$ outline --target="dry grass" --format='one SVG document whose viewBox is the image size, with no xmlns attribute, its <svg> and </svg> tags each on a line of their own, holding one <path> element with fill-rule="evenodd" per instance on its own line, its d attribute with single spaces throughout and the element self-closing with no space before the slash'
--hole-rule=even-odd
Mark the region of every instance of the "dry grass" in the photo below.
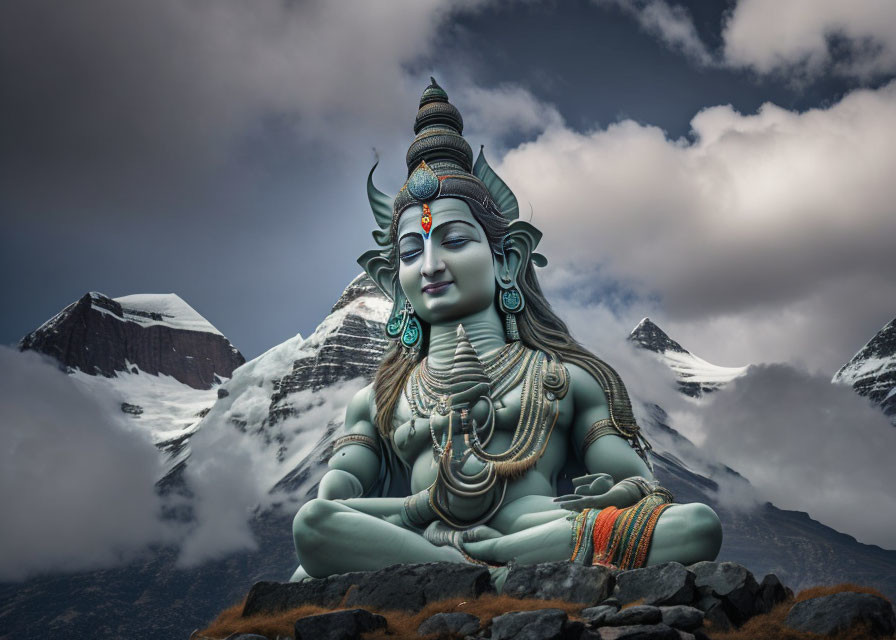
<svg viewBox="0 0 896 640">
<path fill-rule="evenodd" d="M 816 634 L 791 630 L 784 625 L 785 618 L 794 603 L 809 599 L 841 592 L 852 591 L 872 594 L 887 599 L 877 590 L 852 584 L 841 584 L 831 586 L 813 587 L 800 592 L 795 598 L 778 604 L 769 613 L 752 617 L 739 629 L 727 632 L 715 631 L 708 625 L 705 630 L 713 640 L 821 640 L 865 640 L 871 636 L 867 627 L 860 625 L 831 636 L 823 636 Z"/>
<path fill-rule="evenodd" d="M 416 631 L 420 624 L 432 615 L 442 612 L 462 612 L 477 616 L 485 626 L 494 617 L 510 611 L 525 611 L 549 608 L 562 609 L 573 619 L 578 619 L 583 605 L 554 600 L 519 599 L 501 595 L 485 595 L 475 600 L 465 601 L 455 598 L 432 603 L 417 614 L 394 610 L 374 611 L 387 619 L 389 627 L 385 630 L 364 635 L 371 640 L 383 638 L 418 638 Z M 836 586 L 815 587 L 802 591 L 791 600 L 778 604 L 771 612 L 754 617 L 739 629 L 727 632 L 715 631 L 709 625 L 704 629 L 713 640 L 819 640 L 823 636 L 790 630 L 783 624 L 791 605 L 799 601 L 845 591 L 869 593 L 887 599 L 880 592 L 872 588 L 851 584 L 841 584 Z M 245 618 L 241 616 L 244 605 L 243 601 L 225 610 L 205 629 L 194 635 L 191 639 L 220 640 L 236 632 L 257 633 L 273 640 L 277 638 L 293 638 L 295 621 L 303 617 L 339 610 L 342 606 L 331 609 L 309 605 L 274 614 L 260 614 Z M 825 639 L 830 640 L 864 640 L 870 636 L 866 627 L 857 627 Z M 643 600 L 626 604 L 623 608 L 643 604 Z"/>
<path fill-rule="evenodd" d="M 309 605 L 273 614 L 259 614 L 243 618 L 242 613 L 245 602 L 244 601 L 221 612 L 215 620 L 205 629 L 192 636 L 191 640 L 205 639 L 214 640 L 223 639 L 236 632 L 261 634 L 272 640 L 279 637 L 294 638 L 294 627 L 296 620 L 308 616 L 328 612 L 333 610 Z"/>
<path fill-rule="evenodd" d="M 416 614 L 398 611 L 377 612 L 388 619 L 387 631 L 373 632 L 364 638 L 418 638 L 417 629 L 423 621 L 435 614 L 443 612 L 449 613 L 456 612 L 468 613 L 477 617 L 486 625 L 495 617 L 511 611 L 526 611 L 551 608 L 564 610 L 570 617 L 577 617 L 584 605 L 555 600 L 519 599 L 503 595 L 485 595 L 475 600 L 465 601 L 456 598 L 428 604 L 423 610 Z M 431 635 L 426 638 L 437 638 L 437 635 Z"/>
<path fill-rule="evenodd" d="M 555 600 L 518 599 L 500 595 L 485 595 L 475 600 L 466 601 L 455 598 L 432 603 L 416 614 L 403 611 L 391 610 L 380 611 L 368 609 L 385 617 L 388 622 L 387 630 L 366 634 L 364 638 L 418 638 L 417 629 L 424 620 L 437 613 L 444 612 L 465 612 L 477 617 L 486 624 L 494 617 L 510 611 L 525 611 L 549 608 L 563 609 L 570 617 L 577 617 L 584 605 Z M 307 616 L 334 611 L 344 607 L 329 609 L 312 606 L 296 608 L 275 614 L 261 614 L 244 618 L 240 615 L 245 603 L 240 603 L 225 610 L 205 629 L 197 633 L 192 639 L 220 640 L 236 632 L 261 634 L 271 639 L 279 637 L 293 638 L 295 621 Z"/>
</svg>

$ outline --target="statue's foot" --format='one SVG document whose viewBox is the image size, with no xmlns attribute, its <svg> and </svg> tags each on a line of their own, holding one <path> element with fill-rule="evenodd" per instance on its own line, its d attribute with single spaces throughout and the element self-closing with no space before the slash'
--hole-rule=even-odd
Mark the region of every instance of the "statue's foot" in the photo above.
<svg viewBox="0 0 896 640">
<path fill-rule="evenodd" d="M 302 582 L 313 579 L 304 569 L 300 564 L 292 575 L 289 580 L 289 582 Z"/>
<path fill-rule="evenodd" d="M 500 594 L 503 592 L 503 587 L 508 575 L 509 567 L 505 565 L 503 566 L 490 566 L 489 570 L 491 582 L 494 586 L 497 593 Z"/>
</svg>

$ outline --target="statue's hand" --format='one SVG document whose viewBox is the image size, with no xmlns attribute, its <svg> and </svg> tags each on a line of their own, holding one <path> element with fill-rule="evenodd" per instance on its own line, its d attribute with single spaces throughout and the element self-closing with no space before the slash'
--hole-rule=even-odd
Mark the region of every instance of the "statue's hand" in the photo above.
<svg viewBox="0 0 896 640">
<path fill-rule="evenodd" d="M 435 546 L 452 546 L 458 549 L 463 549 L 463 543 L 477 542 L 502 536 L 496 529 L 481 525 L 461 530 L 452 528 L 440 520 L 431 523 L 424 531 L 423 535 L 425 539 Z"/>
<path fill-rule="evenodd" d="M 557 497 L 553 500 L 559 507 L 573 511 L 581 511 L 586 508 L 602 509 L 609 506 L 624 508 L 635 504 L 645 495 L 643 485 L 628 479 L 613 484 L 612 477 L 607 474 L 592 474 L 574 479 L 575 494 L 571 494 Z"/>
</svg>

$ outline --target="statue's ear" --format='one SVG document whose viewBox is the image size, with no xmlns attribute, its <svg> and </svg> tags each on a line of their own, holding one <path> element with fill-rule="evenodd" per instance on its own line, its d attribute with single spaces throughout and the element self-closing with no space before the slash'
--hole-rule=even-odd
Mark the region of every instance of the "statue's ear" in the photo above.
<svg viewBox="0 0 896 640">
<path fill-rule="evenodd" d="M 508 284 L 512 286 L 516 284 L 517 279 L 523 268 L 530 260 L 539 267 L 546 266 L 547 262 L 546 257 L 534 251 L 542 237 L 542 233 L 529 222 L 517 219 L 509 224 L 507 233 L 504 242 L 504 255 L 503 260 L 499 257 L 495 257 L 496 262 L 495 269 L 498 274 L 509 272 L 511 280 Z"/>
<path fill-rule="evenodd" d="M 394 285 L 395 271 L 389 256 L 389 251 L 371 250 L 366 252 L 357 259 L 360 265 L 381 291 L 391 300 L 394 295 Z"/>
</svg>

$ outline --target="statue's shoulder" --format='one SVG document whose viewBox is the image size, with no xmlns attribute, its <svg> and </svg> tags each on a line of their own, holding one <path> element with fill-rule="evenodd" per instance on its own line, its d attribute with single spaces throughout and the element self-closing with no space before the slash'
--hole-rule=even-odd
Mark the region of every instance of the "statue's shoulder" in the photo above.
<svg viewBox="0 0 896 640">
<path fill-rule="evenodd" d="M 347 432 L 367 431 L 373 424 L 373 418 L 375 415 L 375 409 L 373 388 L 373 384 L 369 384 L 355 393 L 348 405 L 346 411 L 345 428 Z"/>
<path fill-rule="evenodd" d="M 579 365 L 568 362 L 564 364 L 569 376 L 570 394 L 579 406 L 587 405 L 595 408 L 607 405 L 607 397 L 601 385 L 591 372 L 589 372 Z"/>
</svg>

